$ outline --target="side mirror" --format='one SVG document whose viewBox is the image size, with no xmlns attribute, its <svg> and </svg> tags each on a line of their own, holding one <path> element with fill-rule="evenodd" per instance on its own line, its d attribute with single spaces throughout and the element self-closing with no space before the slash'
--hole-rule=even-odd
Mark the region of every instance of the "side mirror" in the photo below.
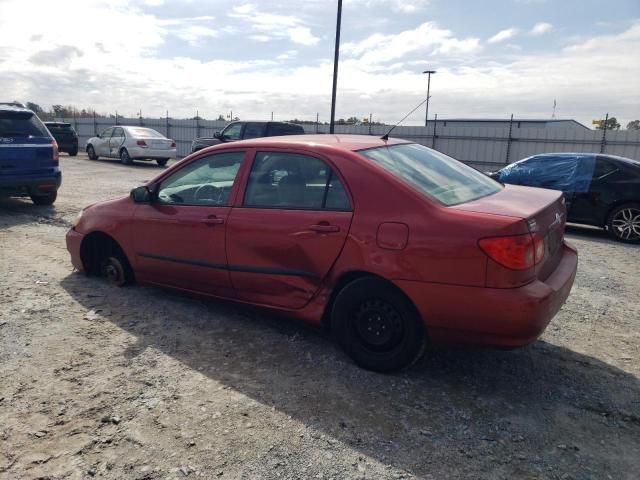
<svg viewBox="0 0 640 480">
<path fill-rule="evenodd" d="M 135 188 L 131 190 L 130 195 L 131 199 L 136 203 L 150 203 L 151 197 L 151 192 L 147 186 L 141 186 Z"/>
<path fill-rule="evenodd" d="M 222 139 L 221 138 L 221 133 L 218 131 L 217 131 L 213 133 L 214 138 Z"/>
<path fill-rule="evenodd" d="M 98 138 L 102 138 L 101 134 L 97 134 L 96 137 Z"/>
</svg>

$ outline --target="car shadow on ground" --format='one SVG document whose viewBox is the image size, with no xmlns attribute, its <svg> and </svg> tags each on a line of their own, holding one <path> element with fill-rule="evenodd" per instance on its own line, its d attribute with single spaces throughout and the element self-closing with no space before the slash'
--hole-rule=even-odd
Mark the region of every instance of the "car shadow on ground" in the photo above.
<svg viewBox="0 0 640 480">
<path fill-rule="evenodd" d="M 61 223 L 56 219 L 57 214 L 56 205 L 46 206 L 42 206 L 34 205 L 32 201 L 28 198 L 0 198 L 0 230 L 6 229 L 16 225 L 31 223 Z"/>
<path fill-rule="evenodd" d="M 122 354 L 132 360 L 150 348 L 165 353 L 193 370 L 326 434 L 375 459 L 417 475 L 458 473 L 448 478 L 472 476 L 476 478 L 547 478 L 538 474 L 555 469 L 551 478 L 560 478 L 561 472 L 571 472 L 577 478 L 589 478 L 587 472 L 607 473 L 621 479 L 636 466 L 640 451 L 640 382 L 634 376 L 597 359 L 544 341 L 516 350 L 441 348 L 431 351 L 423 362 L 409 371 L 393 375 L 374 374 L 354 366 L 332 343 L 327 334 L 287 319 L 229 303 L 191 298 L 154 288 L 135 286 L 117 289 L 96 278 L 74 273 L 62 280 L 63 289 L 89 310 L 98 307 L 108 312 L 106 319 L 137 338 Z M 616 451 L 619 456 L 601 453 L 600 442 L 607 442 L 607 452 Z"/>
</svg>

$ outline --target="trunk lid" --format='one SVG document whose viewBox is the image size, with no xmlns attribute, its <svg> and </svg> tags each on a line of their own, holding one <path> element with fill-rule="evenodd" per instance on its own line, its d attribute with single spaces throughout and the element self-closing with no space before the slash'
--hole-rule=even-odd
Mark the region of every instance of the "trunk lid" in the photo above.
<svg viewBox="0 0 640 480">
<path fill-rule="evenodd" d="M 543 260 L 535 265 L 535 276 L 544 281 L 555 269 L 560 260 L 566 220 L 566 209 L 562 192 L 553 190 L 511 185 L 506 185 L 503 189 L 495 194 L 462 204 L 450 207 L 459 210 L 470 211 L 492 215 L 507 216 L 524 220 L 523 233 L 527 231 L 544 239 L 545 254 Z"/>
</svg>

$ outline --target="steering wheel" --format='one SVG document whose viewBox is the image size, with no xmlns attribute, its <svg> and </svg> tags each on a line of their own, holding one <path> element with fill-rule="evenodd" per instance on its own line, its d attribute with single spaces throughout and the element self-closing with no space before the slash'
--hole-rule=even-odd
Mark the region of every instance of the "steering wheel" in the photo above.
<svg viewBox="0 0 640 480">
<path fill-rule="evenodd" d="M 223 193 L 221 189 L 212 185 L 208 184 L 204 184 L 197 188 L 194 194 L 194 199 L 197 201 L 213 201 L 217 203 L 221 203 Z"/>
</svg>

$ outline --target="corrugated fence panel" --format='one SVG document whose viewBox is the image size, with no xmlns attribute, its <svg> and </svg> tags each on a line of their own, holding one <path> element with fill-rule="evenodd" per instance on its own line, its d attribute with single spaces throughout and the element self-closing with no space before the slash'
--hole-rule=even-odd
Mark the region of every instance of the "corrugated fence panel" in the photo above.
<svg viewBox="0 0 640 480">
<path fill-rule="evenodd" d="M 602 146 L 603 131 L 569 128 L 518 128 L 515 122 L 509 138 L 509 127 L 495 126 L 477 127 L 442 126 L 439 122 L 434 135 L 433 123 L 429 127 L 407 126 L 397 126 L 390 136 L 405 139 L 431 147 L 480 169 L 496 169 L 507 162 L 507 150 L 509 163 L 538 153 L 561 152 L 592 152 L 599 153 Z M 84 148 L 88 139 L 114 125 L 144 126 L 152 128 L 177 142 L 178 157 L 189 155 L 192 140 L 198 137 L 213 137 L 214 133 L 223 129 L 229 122 L 214 120 L 147 118 L 108 118 L 78 117 L 63 119 L 75 126 L 79 135 L 81 148 Z M 605 153 L 640 160 L 640 131 L 606 131 Z M 342 133 L 383 136 L 392 126 L 336 125 L 335 133 Z M 328 133 L 329 125 L 303 124 L 306 133 Z"/>
</svg>

